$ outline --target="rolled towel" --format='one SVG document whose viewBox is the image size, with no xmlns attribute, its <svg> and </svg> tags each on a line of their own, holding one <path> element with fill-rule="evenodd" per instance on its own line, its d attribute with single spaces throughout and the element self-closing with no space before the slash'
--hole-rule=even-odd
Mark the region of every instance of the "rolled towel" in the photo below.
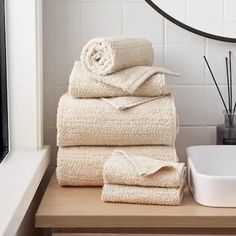
<svg viewBox="0 0 236 236">
<path fill-rule="evenodd" d="M 182 186 L 185 181 L 186 177 L 186 168 L 184 163 L 175 163 L 154 159 L 139 155 L 129 154 L 122 150 L 116 150 L 112 153 L 112 157 L 108 159 L 104 165 L 103 174 L 104 182 L 108 184 L 131 185 L 161 187 L 176 188 Z"/>
<path fill-rule="evenodd" d="M 86 70 L 99 75 L 105 75 L 113 73 L 120 70 L 128 68 L 134 66 L 144 65 L 149 66 L 153 64 L 154 56 L 152 45 L 150 42 L 145 39 L 140 39 L 120 37 L 109 37 L 105 38 L 96 38 L 89 41 L 83 48 L 80 59 L 83 66 Z"/>
<path fill-rule="evenodd" d="M 179 75 L 164 68 L 152 67 L 138 66 L 119 71 L 110 75 L 104 76 L 94 75 L 96 74 L 85 71 L 78 60 L 74 64 L 70 77 L 69 86 L 69 92 L 72 96 L 77 97 L 105 97 L 128 96 L 132 95 L 135 96 L 161 96 L 169 93 L 165 85 L 165 75 Z"/>
<path fill-rule="evenodd" d="M 145 145 L 174 145 L 176 137 L 177 128 L 177 118 L 175 106 L 173 98 L 169 96 L 147 102 L 138 106 L 120 111 L 100 99 L 76 99 L 66 94 L 60 98 L 57 117 L 57 142 L 58 146 L 98 145 L 105 146 L 111 145 L 120 146 Z"/>
<path fill-rule="evenodd" d="M 103 186 L 102 195 L 102 200 L 106 202 L 128 203 L 139 204 L 145 204 L 168 205 L 180 205 L 181 201 L 182 201 L 183 195 L 184 185 L 179 188 L 170 188 L 148 187 L 143 187 L 120 185 L 106 184 Z"/>
<path fill-rule="evenodd" d="M 103 186 L 103 175 L 102 175 L 104 163 L 111 157 L 112 153 L 118 147 L 90 146 L 79 146 L 77 147 L 73 147 L 59 148 L 57 158 L 57 163 L 56 174 L 59 184 L 63 186 Z M 128 147 L 121 147 L 122 150 L 131 155 L 138 155 L 145 156 L 149 158 L 168 161 L 173 162 L 178 162 L 178 159 L 175 148 L 174 146 L 130 146 Z"/>
</svg>

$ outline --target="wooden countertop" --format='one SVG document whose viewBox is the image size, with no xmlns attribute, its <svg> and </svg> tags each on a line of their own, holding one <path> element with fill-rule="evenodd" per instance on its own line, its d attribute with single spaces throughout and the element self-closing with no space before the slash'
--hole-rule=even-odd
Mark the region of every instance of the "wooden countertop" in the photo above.
<svg viewBox="0 0 236 236">
<path fill-rule="evenodd" d="M 93 187 L 60 187 L 56 180 L 55 175 L 53 175 L 41 203 L 36 215 L 36 227 L 41 228 L 77 228 L 81 227 L 100 228 L 124 227 L 135 228 L 222 228 L 236 228 L 236 208 L 213 208 L 201 206 L 194 202 L 189 192 L 186 190 L 181 206 L 165 206 L 145 205 L 123 204 L 105 203 L 101 201 L 101 188 Z"/>
</svg>

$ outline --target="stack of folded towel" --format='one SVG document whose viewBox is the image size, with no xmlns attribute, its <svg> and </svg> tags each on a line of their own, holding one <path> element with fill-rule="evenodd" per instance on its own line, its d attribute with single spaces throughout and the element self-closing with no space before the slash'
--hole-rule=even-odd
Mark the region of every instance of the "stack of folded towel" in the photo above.
<svg viewBox="0 0 236 236">
<path fill-rule="evenodd" d="M 175 205 L 180 203 L 181 199 L 185 173 L 183 164 L 179 164 L 174 144 L 178 130 L 178 124 L 174 101 L 165 86 L 165 74 L 175 74 L 164 68 L 152 67 L 154 54 L 151 43 L 144 39 L 121 38 L 97 38 L 89 41 L 84 47 L 81 54 L 81 61 L 76 61 L 70 77 L 68 94 L 63 95 L 59 102 L 57 120 L 57 141 L 59 148 L 57 160 L 57 178 L 60 185 L 65 186 L 101 186 L 105 183 L 102 196 L 103 201 Z M 136 165 L 140 160 L 154 168 L 144 173 Z M 112 170 L 116 168 L 117 172 Z M 137 172 L 135 175 L 134 168 Z"/>
</svg>

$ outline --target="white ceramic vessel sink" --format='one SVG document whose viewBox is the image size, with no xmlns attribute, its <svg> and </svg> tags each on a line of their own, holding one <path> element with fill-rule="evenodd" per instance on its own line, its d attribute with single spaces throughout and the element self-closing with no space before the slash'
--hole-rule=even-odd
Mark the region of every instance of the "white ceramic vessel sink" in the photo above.
<svg viewBox="0 0 236 236">
<path fill-rule="evenodd" d="M 195 201 L 202 205 L 216 207 L 236 207 L 236 146 L 217 145 L 213 145 L 207 146 L 195 146 L 187 148 L 188 166 L 188 182 Z"/>
</svg>

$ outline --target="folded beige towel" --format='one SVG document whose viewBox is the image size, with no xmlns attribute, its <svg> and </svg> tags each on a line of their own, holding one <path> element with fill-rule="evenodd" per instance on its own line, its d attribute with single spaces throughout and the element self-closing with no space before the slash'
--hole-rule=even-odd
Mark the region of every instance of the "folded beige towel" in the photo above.
<svg viewBox="0 0 236 236">
<path fill-rule="evenodd" d="M 90 73 L 83 69 L 79 61 L 75 61 L 70 77 L 69 88 L 69 92 L 72 96 L 77 97 L 105 97 L 128 96 L 132 95 L 135 96 L 161 96 L 166 94 L 169 92 L 165 86 L 165 74 L 174 75 L 178 75 L 164 68 L 151 67 L 139 66 L 130 68 L 105 76 L 100 76 Z"/>
<path fill-rule="evenodd" d="M 147 187 L 142 187 L 132 186 L 120 185 L 106 184 L 103 186 L 102 195 L 102 200 L 106 202 L 129 203 L 142 204 L 146 204 L 169 205 L 180 205 L 181 201 L 182 201 L 183 195 L 184 185 L 179 188 L 169 188 Z"/>
<path fill-rule="evenodd" d="M 66 94 L 60 98 L 57 117 L 57 142 L 58 146 L 96 145 L 116 145 L 120 146 L 143 145 L 174 145 L 176 137 L 177 127 L 177 122 L 176 111 L 174 101 L 172 97 L 168 96 L 158 99 L 136 106 L 131 109 L 126 109 L 122 111 L 115 109 L 110 105 L 100 99 L 76 99 Z"/>
<path fill-rule="evenodd" d="M 57 164 L 56 173 L 59 184 L 65 186 L 103 186 L 103 178 L 102 174 L 103 168 L 104 163 L 111 157 L 112 153 L 118 147 L 90 146 L 81 146 L 77 147 L 71 147 L 59 148 L 57 158 Z M 145 156 L 149 158 L 168 161 L 173 162 L 178 162 L 178 159 L 175 148 L 174 146 L 130 146 L 128 147 L 120 147 L 120 149 L 124 150 L 127 154 L 132 155 L 136 155 Z"/>
<path fill-rule="evenodd" d="M 108 159 L 106 163 L 104 164 L 103 173 L 104 182 L 108 184 L 133 185 L 145 186 L 162 187 L 174 188 L 182 186 L 185 181 L 186 175 L 186 168 L 184 163 L 177 163 L 157 160 L 144 156 L 129 154 L 122 150 L 116 150 L 112 153 L 112 157 Z"/>
<path fill-rule="evenodd" d="M 105 75 L 113 73 L 120 70 L 134 66 L 145 65 L 149 66 L 153 64 L 154 56 L 153 48 L 151 43 L 145 39 L 140 39 L 120 37 L 108 37 L 106 38 L 96 38 L 89 41 L 83 48 L 81 55 L 81 61 L 83 66 L 86 70 L 94 73 L 100 75 Z"/>
<path fill-rule="evenodd" d="M 161 98 L 159 97 L 113 97 L 111 98 L 99 98 L 102 100 L 106 102 L 118 110 L 122 110 L 134 107 L 150 101 Z"/>
</svg>

